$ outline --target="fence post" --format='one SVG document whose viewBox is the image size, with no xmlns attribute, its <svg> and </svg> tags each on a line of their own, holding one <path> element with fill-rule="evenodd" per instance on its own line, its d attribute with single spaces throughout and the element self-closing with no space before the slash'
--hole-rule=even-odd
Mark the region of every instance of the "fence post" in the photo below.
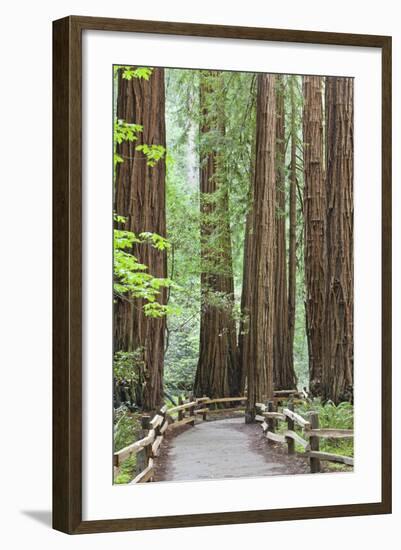
<svg viewBox="0 0 401 550">
<path fill-rule="evenodd" d="M 295 454 L 295 442 L 292 438 L 288 437 L 287 436 L 288 454 L 291 455 Z M 288 417 L 287 418 L 287 426 L 288 430 L 294 431 L 295 427 L 295 425 L 294 420 L 293 420 Z M 290 411 L 294 411 L 294 405 L 292 401 L 289 401 L 287 407 Z"/>
<path fill-rule="evenodd" d="M 321 471 L 321 464 L 319 459 L 315 458 L 310 458 L 310 465 L 311 473 L 317 473 Z M 310 421 L 311 429 L 319 429 L 319 417 L 317 412 L 310 412 Z M 311 436 L 309 439 L 310 443 L 310 447 L 311 451 L 319 451 L 319 438 L 315 436 Z"/>
<path fill-rule="evenodd" d="M 205 410 L 202 414 L 202 420 L 205 421 L 207 420 L 207 413 Z M 206 407 L 202 402 L 202 408 L 206 408 Z M 204 395 L 202 396 L 205 398 L 208 396 Z"/>
<path fill-rule="evenodd" d="M 138 474 L 142 472 L 148 465 L 148 461 L 150 456 L 151 450 L 151 446 L 148 445 L 139 451 L 136 456 L 136 473 Z M 150 423 L 151 417 L 147 415 L 141 416 L 141 438 L 145 437 L 150 427 Z"/>
<path fill-rule="evenodd" d="M 163 420 L 161 424 L 158 425 L 155 429 L 155 441 L 160 434 L 160 429 L 164 421 L 165 415 L 162 410 L 162 407 L 158 412 L 157 414 L 161 416 L 162 416 Z"/>
<path fill-rule="evenodd" d="M 267 419 L 268 431 L 274 433 L 275 431 L 275 422 L 274 418 L 269 418 Z M 270 412 L 274 412 L 274 402 L 270 400 L 266 402 L 267 407 L 267 411 Z M 272 441 L 268 439 L 268 443 L 270 444 L 274 443 Z"/>
<path fill-rule="evenodd" d="M 160 429 L 163 425 L 166 420 L 167 416 L 167 408 L 168 407 L 164 406 L 160 409 L 160 413 L 163 418 L 163 421 L 160 426 L 159 430 L 160 432 Z"/>
<path fill-rule="evenodd" d="M 194 418 L 190 423 L 193 427 L 195 424 L 195 405 L 189 408 L 189 416 L 193 416 Z M 194 400 L 194 396 L 191 392 L 189 395 L 189 402 L 191 402 Z"/>
<path fill-rule="evenodd" d="M 162 435 L 160 432 L 161 428 L 163 425 L 165 421 L 166 417 L 166 409 L 163 405 L 163 407 L 161 407 L 157 414 L 161 416 L 163 420 L 162 421 L 155 429 L 155 440 L 153 441 L 156 441 L 158 437 Z M 153 449 L 151 444 L 149 447 L 150 451 L 150 457 L 152 458 L 156 458 L 156 454 L 153 453 Z"/>
<path fill-rule="evenodd" d="M 184 411 L 180 410 L 178 412 L 178 421 L 182 420 L 184 417 Z M 181 394 L 178 398 L 178 405 L 182 405 L 183 404 L 183 400 Z"/>
</svg>

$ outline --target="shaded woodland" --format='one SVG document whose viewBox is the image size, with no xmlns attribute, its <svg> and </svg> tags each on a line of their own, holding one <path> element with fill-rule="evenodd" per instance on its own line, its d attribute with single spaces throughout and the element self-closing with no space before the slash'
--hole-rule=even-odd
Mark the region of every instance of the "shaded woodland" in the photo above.
<svg viewBox="0 0 401 550">
<path fill-rule="evenodd" d="M 116 66 L 114 72 L 114 332 L 113 397 L 115 411 L 125 404 L 131 411 L 154 411 L 165 402 L 176 403 L 179 395 L 218 397 L 247 395 L 246 422 L 253 422 L 257 403 L 265 403 L 276 390 L 304 388 L 308 395 L 335 404 L 353 401 L 353 79 L 349 78 Z"/>
</svg>

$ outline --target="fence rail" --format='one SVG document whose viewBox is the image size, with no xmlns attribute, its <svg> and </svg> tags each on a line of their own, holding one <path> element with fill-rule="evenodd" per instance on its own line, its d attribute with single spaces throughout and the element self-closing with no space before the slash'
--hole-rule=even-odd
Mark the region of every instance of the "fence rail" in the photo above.
<svg viewBox="0 0 401 550">
<path fill-rule="evenodd" d="M 143 437 L 122 449 L 114 453 L 114 467 L 117 472 L 123 461 L 133 455 L 137 455 L 137 463 L 138 475 L 133 479 L 132 484 L 152 481 L 154 476 L 154 460 L 159 454 L 167 430 L 172 431 L 184 425 L 194 425 L 200 415 L 205 422 L 208 414 L 212 413 L 242 411 L 247 400 L 246 396 L 217 398 L 211 398 L 204 396 L 200 398 L 190 398 L 185 402 L 179 397 L 179 404 L 168 409 L 164 405 L 151 419 L 148 415 L 141 418 Z M 220 404 L 232 404 L 239 404 L 234 407 L 215 408 Z"/>
<path fill-rule="evenodd" d="M 288 454 L 294 454 L 295 450 L 295 442 L 303 447 L 305 454 L 310 460 L 311 473 L 315 473 L 321 471 L 321 461 L 339 462 L 350 466 L 354 465 L 354 458 L 320 451 L 320 438 L 336 439 L 353 438 L 354 434 L 352 430 L 332 428 L 319 428 L 319 418 L 318 413 L 314 411 L 310 411 L 307 419 L 293 410 L 294 406 L 294 401 L 280 411 L 273 410 L 275 406 L 274 400 L 269 400 L 266 404 L 260 403 L 256 404 L 257 410 L 256 421 L 260 421 L 263 432 L 268 440 L 276 443 L 287 444 L 288 448 Z M 276 430 L 279 422 L 287 422 L 287 430 L 277 433 Z M 295 431 L 295 424 L 301 430 L 302 436 Z"/>
<path fill-rule="evenodd" d="M 123 461 L 135 454 L 137 474 L 130 484 L 154 481 L 154 459 L 159 455 L 167 431 L 173 431 L 183 425 L 195 425 L 196 421 L 201 418 L 206 422 L 208 414 L 240 411 L 244 410 L 247 400 L 247 396 L 215 398 L 204 396 L 200 398 L 194 398 L 190 396 L 186 402 L 179 398 L 179 404 L 169 409 L 165 405 L 152 417 L 143 415 L 141 419 L 142 431 L 142 438 L 114 453 L 114 468 L 117 473 Z M 294 390 L 282 390 L 274 392 L 274 397 L 265 404 L 261 403 L 256 403 L 257 413 L 254 420 L 261 422 L 263 432 L 269 441 L 283 444 L 287 444 L 289 454 L 295 454 L 295 443 L 302 446 L 306 454 L 309 458 L 312 472 L 320 472 L 320 461 L 325 460 L 342 463 L 353 466 L 353 458 L 319 451 L 319 438 L 353 438 L 353 430 L 319 428 L 319 419 L 317 413 L 311 412 L 308 419 L 293 411 L 294 403 L 304 402 L 303 395 Z M 287 422 L 287 428 L 283 433 L 277 433 L 276 428 L 279 422 Z M 288 400 L 292 400 L 281 411 L 277 411 L 278 404 Z M 302 430 L 302 436 L 295 431 L 295 426 Z M 221 403 L 224 407 L 218 408 Z"/>
</svg>

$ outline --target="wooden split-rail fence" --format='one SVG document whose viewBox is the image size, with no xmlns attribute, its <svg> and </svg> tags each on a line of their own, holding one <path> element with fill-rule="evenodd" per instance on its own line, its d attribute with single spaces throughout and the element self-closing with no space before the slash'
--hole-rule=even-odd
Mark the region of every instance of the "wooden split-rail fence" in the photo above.
<svg viewBox="0 0 401 550">
<path fill-rule="evenodd" d="M 141 421 L 143 437 L 139 440 L 114 453 L 114 467 L 117 472 L 124 459 L 125 460 L 136 453 L 136 470 L 140 473 L 130 482 L 134 484 L 152 481 L 154 476 L 154 459 L 159 455 L 161 446 L 167 430 L 172 431 L 181 426 L 188 424 L 194 426 L 197 417 L 206 422 L 208 413 L 232 412 L 244 410 L 247 398 L 242 396 L 238 397 L 228 397 L 212 399 L 205 396 L 200 398 L 190 398 L 185 402 L 179 397 L 179 404 L 169 409 L 164 405 L 153 418 L 149 416 L 142 416 Z M 214 408 L 220 404 L 225 404 L 224 408 Z M 232 407 L 226 406 L 237 404 Z"/>
<path fill-rule="evenodd" d="M 353 430 L 332 428 L 319 428 L 319 417 L 318 413 L 314 411 L 310 411 L 306 414 L 307 418 L 294 411 L 294 402 L 290 401 L 287 406 L 278 410 L 273 400 L 269 400 L 266 404 L 256 403 L 257 413 L 255 420 L 261 422 L 261 426 L 264 434 L 270 442 L 286 444 L 289 455 L 295 454 L 295 444 L 300 445 L 309 459 L 311 473 L 317 473 L 321 471 L 321 461 L 328 461 L 340 463 L 350 466 L 354 466 L 354 459 L 351 457 L 319 451 L 321 438 L 332 439 L 348 439 L 354 436 Z M 277 432 L 277 428 L 280 421 L 286 424 L 286 430 Z M 302 435 L 295 431 L 297 426 Z"/>
<path fill-rule="evenodd" d="M 135 454 L 137 476 L 129 483 L 134 484 L 152 481 L 154 477 L 154 459 L 159 456 L 162 443 L 166 433 L 186 424 L 194 426 L 197 419 L 207 420 L 208 414 L 212 414 L 245 411 L 247 396 L 216 398 L 211 399 L 205 396 L 200 398 L 189 398 L 185 403 L 180 397 L 178 405 L 168 409 L 165 404 L 153 417 L 147 416 L 141 416 L 142 438 L 114 453 L 114 466 L 116 474 L 123 461 Z M 310 412 L 308 421 L 293 411 L 294 404 L 304 402 L 305 395 L 294 390 L 274 391 L 274 397 L 265 404 L 258 403 L 255 420 L 261 422 L 263 432 L 270 441 L 288 444 L 288 454 L 295 454 L 295 442 L 303 446 L 310 459 L 311 471 L 316 472 L 320 471 L 320 460 L 330 460 L 346 464 L 353 465 L 353 458 L 319 452 L 319 437 L 326 437 L 334 438 L 343 437 L 353 437 L 353 432 L 349 430 L 337 430 L 319 429 L 318 413 Z M 287 422 L 287 430 L 283 433 L 276 433 L 276 428 L 278 421 Z M 302 428 L 305 435 L 305 439 L 295 432 L 295 423 Z M 282 402 L 290 399 L 291 403 L 279 413 L 278 408 Z M 217 408 L 222 404 L 224 408 Z"/>
</svg>

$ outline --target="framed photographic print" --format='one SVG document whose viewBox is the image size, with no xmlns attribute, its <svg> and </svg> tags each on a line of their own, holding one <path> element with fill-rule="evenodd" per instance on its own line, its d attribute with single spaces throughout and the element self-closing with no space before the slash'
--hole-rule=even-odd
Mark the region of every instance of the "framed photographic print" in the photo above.
<svg viewBox="0 0 401 550">
<path fill-rule="evenodd" d="M 53 93 L 54 364 L 53 369 L 53 528 L 69 534 L 391 513 L 391 37 L 71 16 L 54 22 Z"/>
</svg>

